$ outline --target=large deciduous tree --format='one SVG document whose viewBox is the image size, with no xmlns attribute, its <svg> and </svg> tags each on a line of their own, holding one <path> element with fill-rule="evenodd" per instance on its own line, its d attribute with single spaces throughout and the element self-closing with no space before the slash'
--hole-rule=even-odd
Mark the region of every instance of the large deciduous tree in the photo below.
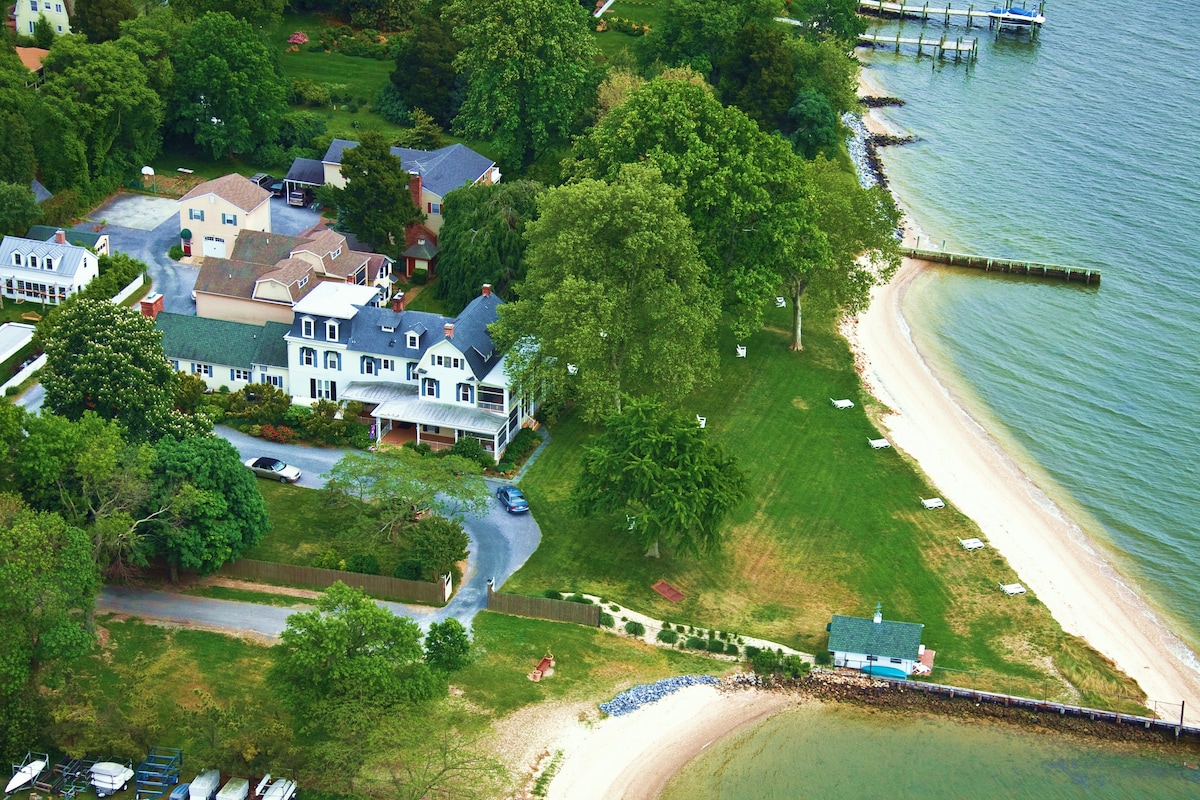
<svg viewBox="0 0 1200 800">
<path fill-rule="evenodd" d="M 695 556 L 711 553 L 720 547 L 722 525 L 731 511 L 747 496 L 747 482 L 734 457 L 708 438 L 706 430 L 698 427 L 695 418 L 648 400 L 631 400 L 620 413 L 607 417 L 603 432 L 584 448 L 583 468 L 572 496 L 576 509 L 583 514 L 622 512 L 633 520 L 630 529 L 650 555 L 658 556 L 660 543 L 682 555 Z"/>
<path fill-rule="evenodd" d="M 86 35 L 90 43 L 101 43 L 118 38 L 121 34 L 121 23 L 137 17 L 137 11 L 131 0 L 76 0 L 71 18 L 72 28 Z"/>
<path fill-rule="evenodd" d="M 165 558 L 172 571 L 172 578 L 180 568 L 194 570 L 203 574 L 211 573 L 258 543 L 270 526 L 264 502 L 253 475 L 244 468 L 238 453 L 228 441 L 213 434 L 182 439 L 165 436 L 155 445 L 153 506 L 170 509 L 150 524 L 157 552 Z"/>
<path fill-rule="evenodd" d="M 448 193 L 443 207 L 444 223 L 439 235 L 438 281 L 435 288 L 438 297 L 447 300 L 447 313 L 456 314 L 478 295 L 483 284 L 488 283 L 498 295 L 510 300 L 509 287 L 524 278 L 525 226 L 537 213 L 536 199 L 544 187 L 533 181 L 518 180 L 499 184 L 466 186 Z"/>
<path fill-rule="evenodd" d="M 346 180 L 345 188 L 326 186 L 319 192 L 337 209 L 339 222 L 363 240 L 376 246 L 404 239 L 404 230 L 407 225 L 423 220 L 424 216 L 414 202 L 408 188 L 410 176 L 403 168 L 400 158 L 392 153 L 386 139 L 378 131 L 365 131 L 357 146 L 343 150 L 341 171 Z"/>
<path fill-rule="evenodd" d="M 442 18 L 441 4 L 437 3 L 416 16 L 412 30 L 397 47 L 396 68 L 390 77 L 399 96 L 410 111 L 419 108 L 431 115 L 435 122 L 444 128 L 449 127 L 461 101 L 460 79 L 454 63 L 462 47 L 452 34 L 450 24 Z"/>
<path fill-rule="evenodd" d="M 508 351 L 507 366 L 522 391 L 537 396 L 574 396 L 588 419 L 597 419 L 620 409 L 623 395 L 680 398 L 711 380 L 717 361 L 713 339 L 720 304 L 704 282 L 704 270 L 686 216 L 677 207 L 681 192 L 665 184 L 654 167 L 632 164 L 618 169 L 609 181 L 590 179 L 546 191 L 539 200 L 539 218 L 527 224 L 526 279 L 518 288 L 520 300 L 500 307 L 500 321 L 491 327 L 494 338 Z"/>
<path fill-rule="evenodd" d="M 108 301 L 84 298 L 64 305 L 39 328 L 47 359 L 42 375 L 46 407 L 55 413 L 77 421 L 89 410 L 120 423 L 135 442 L 156 439 L 171 427 L 174 395 L 177 373 L 166 360 L 161 343 L 162 336 L 151 319 Z"/>
<path fill-rule="evenodd" d="M 467 77 L 467 92 L 454 124 L 460 134 L 492 141 L 502 158 L 515 165 L 528 164 L 553 142 L 569 135 L 593 104 L 599 74 L 595 65 L 598 52 L 590 29 L 590 16 L 576 0 L 452 0 L 444 12 L 453 22 L 454 34 L 464 46 L 454 62 L 457 69 Z"/>
<path fill-rule="evenodd" d="M 576 141 L 576 175 L 612 180 L 625 165 L 644 161 L 660 170 L 664 182 L 680 190 L 678 205 L 690 222 L 701 257 L 708 268 L 708 286 L 732 315 L 735 335 L 744 338 L 760 326 L 765 301 L 776 292 L 781 274 L 793 260 L 797 249 L 819 234 L 811 225 L 811 202 L 797 156 L 782 138 L 762 132 L 741 110 L 723 106 L 708 87 L 683 75 L 676 78 L 658 77 L 630 93 L 625 103 L 609 112 L 587 135 Z"/>
<path fill-rule="evenodd" d="M 203 0 L 172 0 L 170 6 L 181 19 L 189 21 L 195 20 L 207 13 L 227 13 L 238 19 L 256 26 L 270 28 L 279 23 L 285 5 L 284 0 Z"/>
<path fill-rule="evenodd" d="M 275 660 L 267 678 L 281 699 L 300 714 L 348 703 L 360 708 L 395 709 L 432 699 L 439 694 L 439 683 L 424 660 L 420 628 L 409 618 L 397 616 L 376 604 L 361 591 L 337 582 L 321 595 L 313 610 L 290 615 L 279 645 L 271 650 Z"/>
<path fill-rule="evenodd" d="M 792 350 L 802 350 L 801 326 L 802 314 L 801 304 L 807 293 L 821 308 L 844 313 L 858 313 L 868 305 L 871 288 L 890 279 L 899 265 L 899 248 L 895 234 L 900 222 L 900 214 L 888 192 L 880 187 L 863 189 L 855 174 L 821 157 L 803 166 L 814 197 L 815 222 L 822 233 L 821 246 L 801 250 L 783 276 L 783 284 L 793 307 Z"/>
<path fill-rule="evenodd" d="M 33 511 L 14 495 L 0 495 L 0 751 L 8 753 L 23 751 L 38 735 L 40 686 L 55 668 L 88 652 L 95 640 L 87 627 L 99 583 L 86 533 L 67 524 L 58 514 Z"/>
<path fill-rule="evenodd" d="M 349 452 L 330 469 L 324 489 L 334 502 L 353 503 L 358 507 L 360 523 L 367 534 L 389 541 L 394 540 L 416 521 L 416 513 L 428 507 L 448 517 L 481 511 L 486 507 L 488 491 L 481 476 L 482 469 L 478 463 L 454 454 L 438 458 L 423 455 L 415 449 L 386 447 L 376 452 Z"/>
<path fill-rule="evenodd" d="M 715 85 L 720 83 L 722 66 L 731 64 L 731 56 L 737 49 L 736 42 L 742 30 L 750 24 L 771 25 L 779 12 L 779 5 L 768 0 L 666 0 L 662 6 L 661 21 L 643 41 L 641 51 L 643 63 L 650 66 L 656 63 L 674 67 L 687 65 Z"/>
<path fill-rule="evenodd" d="M 41 215 L 41 210 L 28 184 L 20 184 L 0 182 L 0 236 L 16 235 L 23 236 L 28 229 Z"/>
<path fill-rule="evenodd" d="M 229 154 L 250 152 L 259 145 L 276 139 L 281 118 L 287 110 L 287 88 L 276 59 L 249 22 L 235 18 L 227 12 L 203 14 L 191 25 L 188 35 L 179 45 L 175 61 L 174 130 L 193 137 L 197 145 L 219 159 Z"/>
<path fill-rule="evenodd" d="M 426 578 L 432 579 L 451 570 L 455 564 L 466 559 L 468 555 L 469 537 L 459 520 L 433 515 L 420 520 L 406 532 L 410 544 L 409 557 L 422 566 Z"/>
<path fill-rule="evenodd" d="M 436 670 L 444 672 L 453 672 L 463 669 L 471 662 L 471 644 L 465 628 L 457 619 L 451 617 L 440 623 L 431 623 L 426 639 L 425 648 L 426 662 Z"/>
</svg>

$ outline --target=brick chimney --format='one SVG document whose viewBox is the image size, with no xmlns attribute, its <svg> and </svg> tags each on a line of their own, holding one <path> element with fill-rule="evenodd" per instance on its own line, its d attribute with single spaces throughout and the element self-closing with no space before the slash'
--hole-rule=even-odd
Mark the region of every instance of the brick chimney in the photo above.
<svg viewBox="0 0 1200 800">
<path fill-rule="evenodd" d="M 64 245 L 67 243 L 66 238 L 65 232 L 62 228 L 55 231 L 55 242 L 60 245 Z"/>
<path fill-rule="evenodd" d="M 492 290 L 492 285 L 486 283 L 482 285 L 482 289 L 481 294 L 485 297 L 491 296 Z"/>
<path fill-rule="evenodd" d="M 454 331 L 454 322 L 446 322 L 444 325 L 444 333 L 446 339 L 453 339 Z"/>
<path fill-rule="evenodd" d="M 410 174 L 409 190 L 412 200 L 421 213 L 425 213 L 426 209 L 421 199 L 422 189 L 422 177 L 418 174 Z"/>
<path fill-rule="evenodd" d="M 140 311 L 143 316 L 155 319 L 159 313 L 164 310 L 164 297 L 162 293 L 154 292 L 144 297 L 140 302 Z"/>
<path fill-rule="evenodd" d="M 404 292 L 398 292 L 393 295 L 391 303 L 392 310 L 396 312 L 403 312 L 405 309 L 405 296 Z"/>
</svg>

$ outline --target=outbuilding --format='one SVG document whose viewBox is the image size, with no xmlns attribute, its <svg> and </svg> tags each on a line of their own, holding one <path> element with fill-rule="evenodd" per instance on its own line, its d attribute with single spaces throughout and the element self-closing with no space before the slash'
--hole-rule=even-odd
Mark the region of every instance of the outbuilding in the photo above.
<svg viewBox="0 0 1200 800">
<path fill-rule="evenodd" d="M 877 605 L 876 613 L 872 619 L 835 615 L 827 627 L 829 634 L 828 648 L 835 666 L 856 669 L 883 677 L 906 678 L 914 672 L 925 649 L 921 642 L 923 625 L 917 623 L 886 621 L 882 618 L 881 606 Z"/>
</svg>

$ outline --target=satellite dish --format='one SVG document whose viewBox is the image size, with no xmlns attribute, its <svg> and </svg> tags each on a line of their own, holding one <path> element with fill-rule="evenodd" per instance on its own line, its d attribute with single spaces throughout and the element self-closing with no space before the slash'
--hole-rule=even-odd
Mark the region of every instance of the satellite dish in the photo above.
<svg viewBox="0 0 1200 800">
<path fill-rule="evenodd" d="M 141 175 L 148 177 L 155 175 L 154 169 L 150 166 L 144 166 L 141 170 Z"/>
</svg>

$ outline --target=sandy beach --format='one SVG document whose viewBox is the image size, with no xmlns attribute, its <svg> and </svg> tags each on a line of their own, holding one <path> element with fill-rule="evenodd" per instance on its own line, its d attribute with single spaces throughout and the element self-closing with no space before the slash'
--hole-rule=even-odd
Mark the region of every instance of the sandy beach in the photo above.
<svg viewBox="0 0 1200 800">
<path fill-rule="evenodd" d="M 588 727 L 577 725 L 559 741 L 563 754 L 562 768 L 551 783 L 547 797 L 551 800 L 650 800 L 657 797 L 675 773 L 713 742 L 745 726 L 764 719 L 786 707 L 803 701 L 781 692 L 748 690 L 723 692 L 712 686 L 700 685 L 683 689 L 625 716 L 607 718 Z"/>
<path fill-rule="evenodd" d="M 881 420 L 889 439 L 918 463 L 946 499 L 978 523 L 989 543 L 1003 554 L 1026 585 L 1046 606 L 1066 631 L 1080 636 L 1134 678 L 1150 699 L 1176 704 L 1184 699 L 1188 724 L 1200 724 L 1200 677 L 1175 655 L 1183 645 L 1156 621 L 1150 608 L 1132 594 L 1075 523 L 1040 490 L 977 422 L 967 415 L 938 380 L 914 344 L 904 317 L 904 296 L 913 282 L 928 265 L 907 258 L 892 283 L 876 289 L 869 310 L 847 325 L 845 330 L 858 358 L 866 388 L 891 410 Z"/>
</svg>

